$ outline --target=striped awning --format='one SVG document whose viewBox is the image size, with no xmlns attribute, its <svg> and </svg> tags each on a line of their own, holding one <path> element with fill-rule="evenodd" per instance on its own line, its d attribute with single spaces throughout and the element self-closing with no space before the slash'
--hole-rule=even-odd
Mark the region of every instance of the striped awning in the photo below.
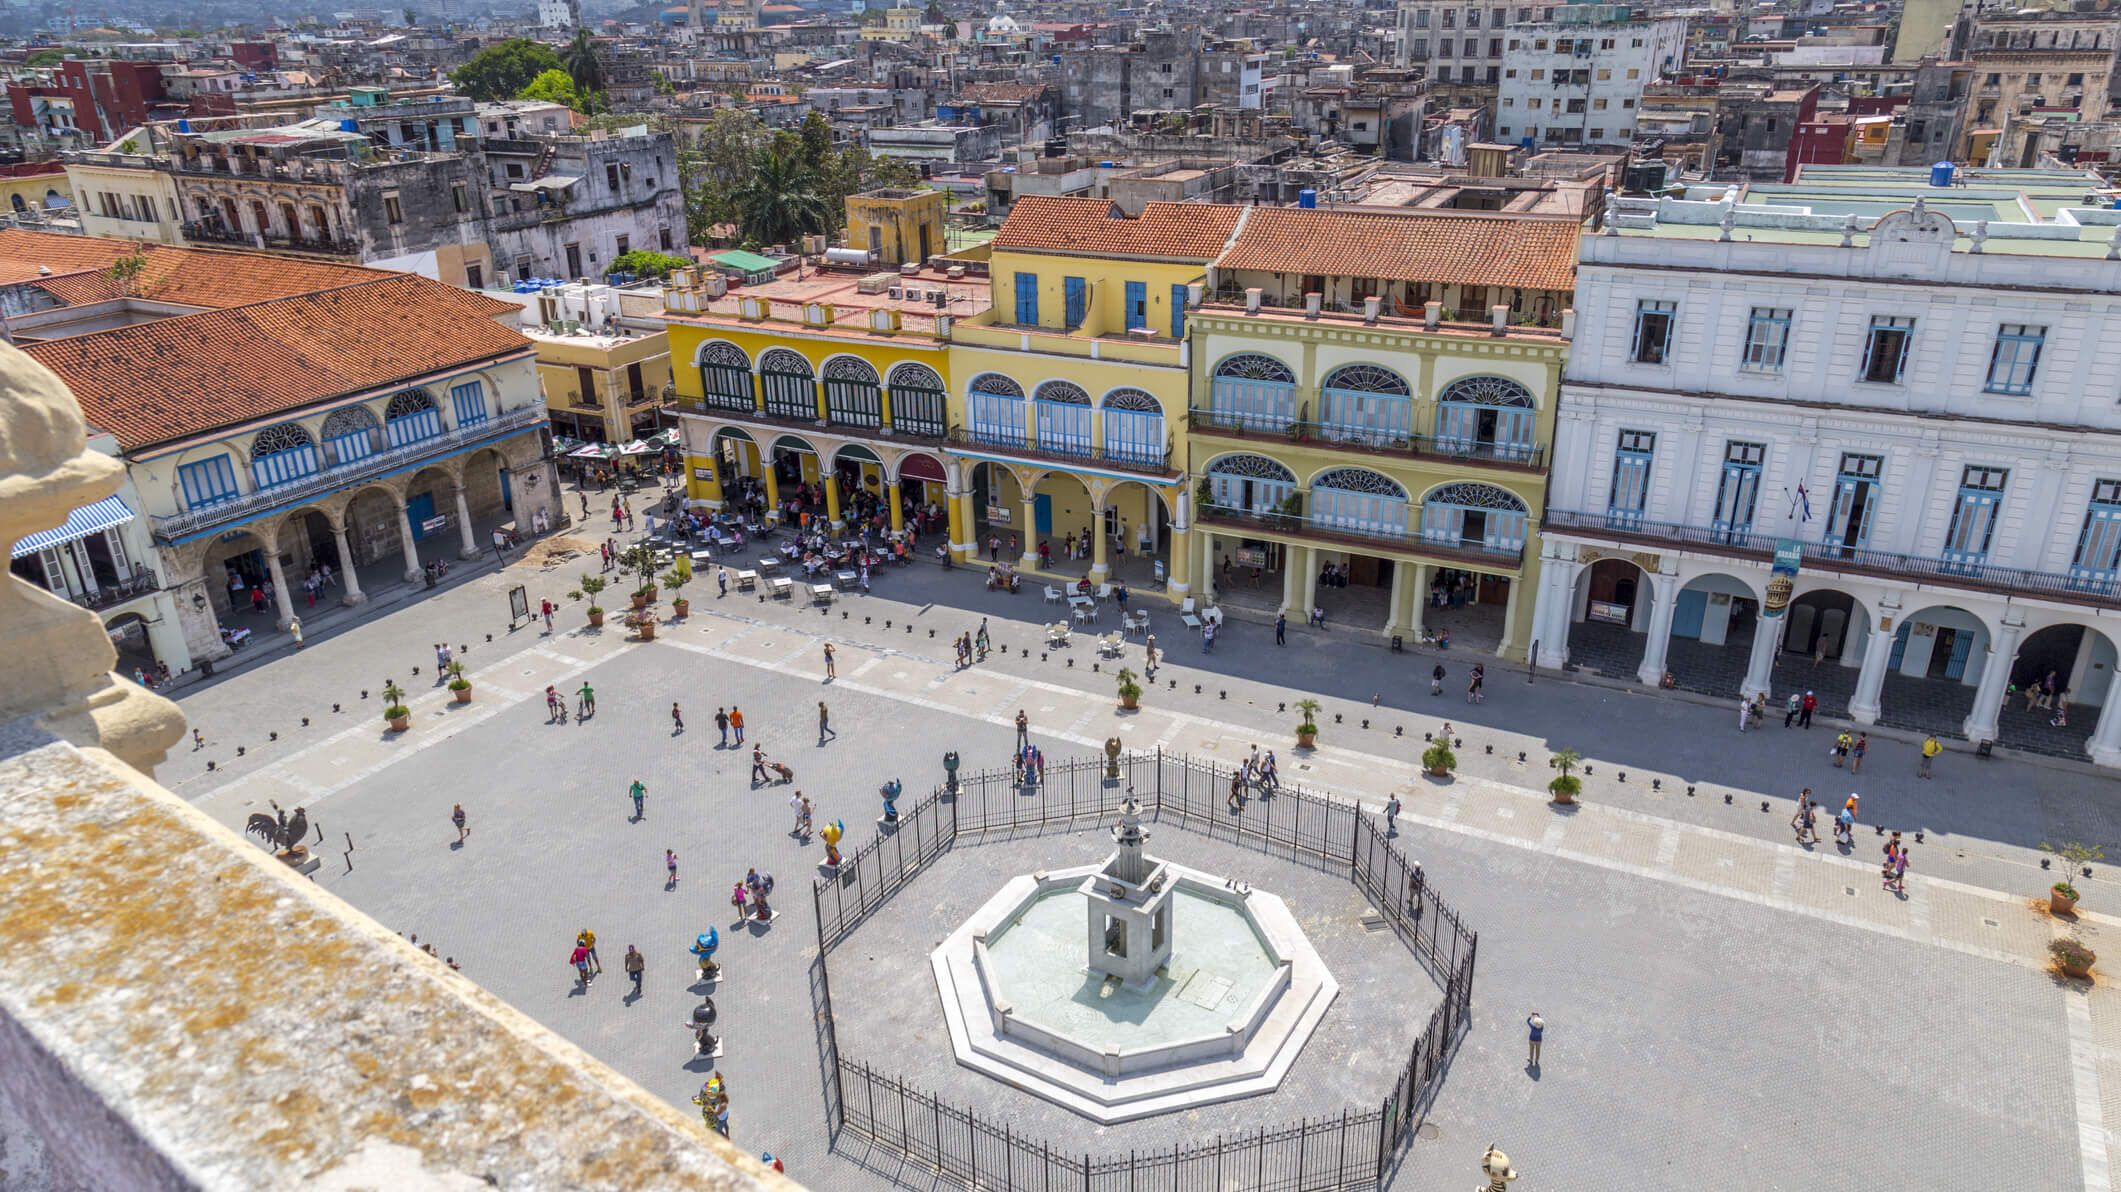
<svg viewBox="0 0 2121 1192">
<path fill-rule="evenodd" d="M 75 509 L 60 527 L 30 535 L 18 541 L 12 549 L 12 558 L 21 558 L 133 520 L 136 514 L 116 495 L 93 504 Z"/>
</svg>

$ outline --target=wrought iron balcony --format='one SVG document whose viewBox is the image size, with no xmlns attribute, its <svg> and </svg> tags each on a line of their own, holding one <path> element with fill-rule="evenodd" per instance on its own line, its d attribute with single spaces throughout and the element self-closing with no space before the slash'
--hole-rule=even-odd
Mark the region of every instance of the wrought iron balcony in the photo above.
<svg viewBox="0 0 2121 1192">
<path fill-rule="evenodd" d="M 459 448 L 501 438 L 546 424 L 551 411 L 539 402 L 511 409 L 469 426 L 463 426 L 423 440 L 379 452 L 345 464 L 322 469 L 288 483 L 245 493 L 229 500 L 169 516 L 153 518 L 153 537 L 167 546 L 200 531 L 238 521 L 277 508 L 291 508 L 318 496 Z"/>
<path fill-rule="evenodd" d="M 254 248 L 339 255 L 359 255 L 360 243 L 352 240 L 335 240 L 313 237 L 294 237 L 272 234 L 259 235 L 207 222 L 191 222 L 184 225 L 183 231 L 186 241 Z"/>
<path fill-rule="evenodd" d="M 143 566 L 135 569 L 132 575 L 114 583 L 102 586 L 96 593 L 78 593 L 71 597 L 73 603 L 91 610 L 104 610 L 159 590 L 159 579 L 151 569 Z"/>
<path fill-rule="evenodd" d="M 1198 524 L 1211 529 L 1254 529 L 1295 539 L 1302 543 L 1329 542 L 1368 548 L 1380 547 L 1437 558 L 1477 568 L 1517 568 L 1523 562 L 1523 547 L 1433 537 L 1409 530 L 1368 527 L 1298 515 L 1249 510 L 1207 503 L 1196 506 Z"/>
<path fill-rule="evenodd" d="M 1101 444 L 1085 442 L 1043 442 L 1033 435 L 1024 435 L 1019 442 L 992 441 L 975 435 L 960 424 L 951 428 L 947 444 L 972 452 L 1020 457 L 1029 461 L 1068 464 L 1089 464 L 1152 475 L 1169 476 L 1173 471 L 1171 462 L 1175 446 L 1169 435 L 1160 455 L 1152 459 L 1141 453 L 1107 451 Z"/>
<path fill-rule="evenodd" d="M 671 407 L 677 413 L 733 421 L 858 437 L 887 435 L 894 440 L 918 440 L 940 444 L 946 437 L 941 421 L 923 417 L 919 410 L 902 410 L 894 404 L 892 424 L 888 432 L 870 421 L 853 417 L 836 418 L 821 426 L 813 411 L 786 415 L 757 409 L 750 399 L 726 395 L 709 394 L 704 397 L 686 395 L 675 398 Z"/>
<path fill-rule="evenodd" d="M 1239 439 L 1321 447 L 1376 455 L 1460 462 L 1523 472 L 1545 471 L 1545 445 L 1484 442 L 1458 437 L 1443 437 L 1382 431 L 1371 428 L 1317 421 L 1303 416 L 1288 420 L 1241 412 L 1194 408 L 1188 410 L 1189 425 L 1195 432 Z"/>
<path fill-rule="evenodd" d="M 2063 601 L 2121 608 L 2121 577 L 2035 571 L 1807 541 L 1801 543 L 1804 569 L 1918 581 L 1942 580 L 1958 586 L 2004 594 L 2031 594 Z M 1632 543 L 1698 550 L 1729 557 L 1771 562 L 1780 537 L 1747 531 L 1651 521 L 1624 514 L 1603 514 L 1549 509 L 1544 518 L 1545 527 Z"/>
</svg>

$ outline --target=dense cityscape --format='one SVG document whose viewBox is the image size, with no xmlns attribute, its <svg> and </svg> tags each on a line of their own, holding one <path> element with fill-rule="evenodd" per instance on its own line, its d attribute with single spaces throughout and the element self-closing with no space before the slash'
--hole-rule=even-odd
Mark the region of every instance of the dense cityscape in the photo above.
<svg viewBox="0 0 2121 1192">
<path fill-rule="evenodd" d="M 2097 962 L 2121 909 L 2099 882 L 2121 838 L 2121 5 L 1909 0 L 1687 5 L 1316 2 L 1219 9 L 1004 0 L 972 8 L 701 0 L 666 8 L 561 0 L 311 12 L 19 1 L 0 10 L 0 451 L 11 668 L 0 789 L 0 896 L 16 961 L 0 991 L 0 1188 L 52 1188 L 1406 1189 L 1684 1187 L 1704 1155 L 1737 1187 L 2109 1188 L 2121 1145 L 2121 999 Z"/>
</svg>

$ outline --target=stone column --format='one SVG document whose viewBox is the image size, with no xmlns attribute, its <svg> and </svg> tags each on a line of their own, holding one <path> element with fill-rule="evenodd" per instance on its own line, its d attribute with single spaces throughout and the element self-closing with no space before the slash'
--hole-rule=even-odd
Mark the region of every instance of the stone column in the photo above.
<svg viewBox="0 0 2121 1192">
<path fill-rule="evenodd" d="M 1414 565 L 1404 560 L 1394 560 L 1392 576 L 1388 598 L 1387 620 L 1381 633 L 1388 639 L 1395 635 L 1403 635 L 1406 616 L 1404 607 L 1405 599 L 1411 586 L 1409 572 Z"/>
<path fill-rule="evenodd" d="M 2104 767 L 2121 767 L 2121 667 L 2116 667 L 2109 680 L 2103 706 L 2093 734 L 2087 745 L 2087 752 L 2096 765 Z"/>
<path fill-rule="evenodd" d="M 1676 610 L 1676 599 L 1681 585 L 1677 575 L 1657 574 L 1649 577 L 1652 603 L 1651 616 L 1643 660 L 1638 669 L 1638 681 L 1654 687 L 1660 683 L 1667 664 L 1669 643 Z M 1561 621 L 1565 633 L 1569 620 L 1565 611 Z"/>
<path fill-rule="evenodd" d="M 1201 605 L 1212 605 L 1216 597 L 1216 576 L 1214 550 L 1214 532 L 1203 528 L 1195 530 L 1200 556 L 1200 568 L 1198 582 Z M 1289 551 L 1297 548 L 1286 548 L 1285 559 Z"/>
<path fill-rule="evenodd" d="M 761 478 L 765 494 L 765 502 L 768 513 L 778 513 L 779 497 L 776 474 L 771 462 L 766 456 L 762 448 L 760 452 Z"/>
<path fill-rule="evenodd" d="M 476 539 L 464 486 L 460 484 L 454 490 L 454 501 L 459 522 L 461 543 L 460 559 L 471 560 L 478 558 L 482 551 Z"/>
<path fill-rule="evenodd" d="M 1302 584 L 1302 616 L 1307 619 L 1312 608 L 1317 607 L 1317 588 L 1320 566 L 1315 548 L 1305 548 L 1300 560 L 1291 559 L 1291 563 L 1300 562 L 1302 566 L 1301 580 Z"/>
<path fill-rule="evenodd" d="M 1300 604 L 1303 598 L 1302 575 L 1308 573 L 1312 548 L 1292 545 L 1284 550 L 1284 583 L 1280 613 L 1293 618 L 1301 623 L 1308 617 L 1308 606 Z"/>
<path fill-rule="evenodd" d="M 2014 664 L 2024 625 L 2005 622 L 1990 645 L 1984 667 L 1977 686 L 1973 709 L 1963 725 L 1964 734 L 1972 741 L 1994 740 L 1998 732 L 1998 721 L 2011 669 Z"/>
<path fill-rule="evenodd" d="M 1406 632 L 1410 639 L 1418 642 L 1425 629 L 1425 617 L 1429 588 L 1433 575 L 1431 564 L 1422 563 L 1412 565 L 1413 574 L 1410 578 L 1409 602 L 1405 616 Z"/>
<path fill-rule="evenodd" d="M 278 546 L 274 544 L 267 547 L 265 554 L 269 575 L 273 585 L 278 614 L 277 628 L 287 630 L 295 615 L 288 586 L 280 564 Z"/>
<path fill-rule="evenodd" d="M 397 510 L 405 570 L 402 578 L 408 582 L 418 581 L 423 577 L 423 571 L 409 517 L 409 507 L 401 502 L 397 506 Z"/>
<path fill-rule="evenodd" d="M 1859 724 L 1875 724 L 1882 711 L 1881 697 L 1883 683 L 1887 675 L 1892 647 L 1896 637 L 1896 630 L 1874 626 L 1866 639 L 1858 680 L 1849 707 L 1851 718 Z M 1887 616 L 1881 609 L 1880 624 Z"/>
<path fill-rule="evenodd" d="M 1749 657 L 1747 672 L 1741 688 L 1741 695 L 1749 699 L 1757 695 L 1767 695 L 1771 692 L 1772 669 L 1777 644 L 1784 625 L 1785 617 L 1768 617 L 1763 614 L 1757 618 L 1755 632 Z"/>
<path fill-rule="evenodd" d="M 355 606 L 365 602 L 367 598 L 360 588 L 346 527 L 342 522 L 331 525 L 339 562 L 338 574 L 343 584 L 342 606 Z"/>
<path fill-rule="evenodd" d="M 1100 584 L 1108 581 L 1110 576 L 1108 557 L 1109 548 L 1104 523 L 1104 508 L 1098 504 L 1093 504 L 1092 515 L 1092 565 L 1088 576 L 1094 584 Z"/>
<path fill-rule="evenodd" d="M 1502 635 L 1495 652 L 1498 657 L 1518 657 L 1527 652 L 1525 643 L 1520 639 L 1517 618 L 1525 581 L 1520 577 L 1509 581 L 1504 614 L 1504 623 Z"/>
<path fill-rule="evenodd" d="M 901 491 L 899 483 L 895 481 L 888 481 L 885 487 L 885 497 L 889 510 L 889 525 L 893 532 L 903 531 L 903 511 L 901 501 Z"/>
<path fill-rule="evenodd" d="M 837 522 L 841 520 L 841 509 L 836 470 L 821 469 L 820 483 L 825 492 L 827 516 L 828 521 Z"/>
<path fill-rule="evenodd" d="M 1021 499 L 1020 542 L 1021 551 L 1018 564 L 1021 569 L 1030 570 L 1036 567 L 1038 560 L 1036 548 L 1036 493 L 1030 489 L 1020 490 Z"/>
<path fill-rule="evenodd" d="M 1191 565 L 1192 553 L 1195 547 L 1194 534 L 1183 524 L 1174 522 L 1166 539 L 1169 560 L 1167 579 L 1167 590 L 1174 599 L 1183 600 L 1191 590 L 1192 572 Z"/>
<path fill-rule="evenodd" d="M 720 509 L 725 504 L 721 488 L 716 457 L 710 455 L 705 457 L 691 456 L 686 457 L 688 497 L 703 503 L 709 508 Z M 698 475 L 703 461 L 707 475 L 703 478 Z"/>
</svg>

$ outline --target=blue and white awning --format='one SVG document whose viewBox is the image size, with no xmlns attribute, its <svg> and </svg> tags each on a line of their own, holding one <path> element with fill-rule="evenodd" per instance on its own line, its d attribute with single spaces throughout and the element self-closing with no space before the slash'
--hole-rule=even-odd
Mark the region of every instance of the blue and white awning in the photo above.
<svg viewBox="0 0 2121 1192">
<path fill-rule="evenodd" d="M 21 558 L 134 520 L 135 513 L 116 495 L 93 504 L 75 509 L 62 526 L 25 537 L 14 544 L 12 558 Z"/>
</svg>

